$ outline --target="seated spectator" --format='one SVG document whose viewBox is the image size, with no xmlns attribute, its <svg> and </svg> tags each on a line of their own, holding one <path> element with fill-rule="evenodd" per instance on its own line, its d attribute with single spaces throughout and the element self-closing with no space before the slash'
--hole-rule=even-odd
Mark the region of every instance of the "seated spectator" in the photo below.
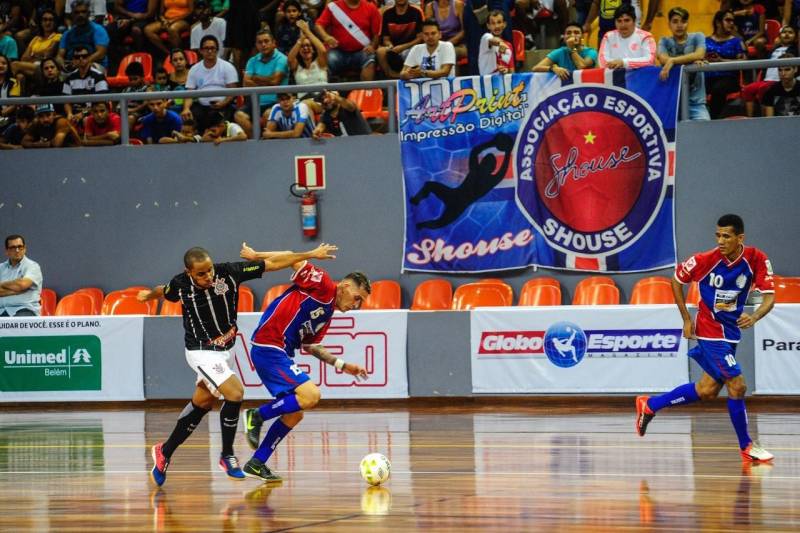
<svg viewBox="0 0 800 533">
<path fill-rule="evenodd" d="M 190 48 L 196 51 L 200 49 L 200 42 L 203 36 L 208 35 L 213 35 L 217 38 L 219 43 L 223 43 L 225 38 L 226 30 L 226 20 L 213 15 L 211 5 L 205 0 L 196 0 L 194 4 L 194 17 L 197 22 L 191 27 L 190 40 Z M 218 53 L 220 59 L 224 58 L 226 54 L 224 47 L 220 46 Z"/>
<path fill-rule="evenodd" d="M 732 12 L 720 10 L 714 14 L 713 23 L 714 33 L 706 38 L 706 59 L 709 63 L 728 62 L 746 59 L 746 51 L 740 38 L 734 34 L 734 16 Z M 721 71 L 719 72 L 705 72 L 705 79 L 706 91 L 710 96 L 709 109 L 711 118 L 715 119 L 720 117 L 724 109 L 728 94 L 740 91 L 740 71 Z"/>
<path fill-rule="evenodd" d="M 402 71 L 404 61 L 412 47 L 422 42 L 421 32 L 423 19 L 421 11 L 416 7 L 409 5 L 409 0 L 396 0 L 393 6 L 383 11 L 381 37 L 381 45 L 377 50 L 377 60 L 387 78 L 399 79 Z"/>
<path fill-rule="evenodd" d="M 107 14 L 107 4 L 106 0 L 86 0 L 87 4 L 89 7 L 89 19 L 98 24 L 98 25 L 102 25 Z M 63 11 L 64 17 L 67 21 L 71 21 L 73 25 L 75 24 L 74 15 L 74 3 L 70 0 L 57 0 L 56 6 L 60 5 L 63 6 Z"/>
<path fill-rule="evenodd" d="M 64 147 L 77 146 L 81 145 L 80 137 L 75 129 L 66 118 L 56 115 L 53 107 L 50 103 L 37 106 L 33 122 L 26 131 L 22 141 L 22 146 L 27 149 L 34 148 Z"/>
<path fill-rule="evenodd" d="M 89 20 L 89 0 L 71 0 L 73 26 L 63 34 L 59 46 L 59 51 L 56 59 L 61 69 L 66 71 L 79 68 L 78 62 L 74 57 L 75 49 L 79 47 L 90 52 L 88 64 L 98 63 L 105 69 L 108 65 L 107 51 L 109 40 L 106 30 L 100 25 Z"/>
<path fill-rule="evenodd" d="M 489 31 L 483 34 L 481 38 L 478 56 L 479 75 L 505 74 L 514 72 L 515 62 L 513 46 L 501 37 L 507 25 L 504 13 L 498 9 L 489 13 L 486 26 Z"/>
<path fill-rule="evenodd" d="M 63 82 L 60 76 L 60 71 L 55 59 L 45 59 L 39 63 L 38 69 L 29 92 L 31 96 L 59 96 L 63 95 Z"/>
<path fill-rule="evenodd" d="M 30 125 L 34 118 L 34 110 L 29 106 L 18 106 L 16 111 L 15 122 L 6 127 L 0 135 L 0 149 L 22 149 L 22 140 L 26 130 Z"/>
<path fill-rule="evenodd" d="M 778 66 L 779 82 L 775 84 L 765 93 L 763 101 L 763 113 L 765 117 L 780 116 L 800 116 L 800 86 L 797 82 L 798 68 L 794 66 Z M 785 59 L 794 58 L 795 54 L 785 53 L 780 59 Z"/>
<path fill-rule="evenodd" d="M 163 137 L 157 141 L 161 144 L 174 143 L 198 143 L 202 141 L 202 137 L 197 133 L 194 119 L 190 118 L 183 121 L 180 131 L 173 131 L 171 138 L 167 137 Z"/>
<path fill-rule="evenodd" d="M 401 75 L 401 79 L 455 77 L 455 51 L 452 43 L 440 40 L 441 36 L 438 22 L 434 19 L 427 19 L 423 24 L 422 33 L 423 43 L 414 46 L 406 58 Z"/>
<path fill-rule="evenodd" d="M 67 75 L 63 85 L 63 95 L 71 95 L 100 94 L 109 92 L 109 87 L 105 75 L 90 62 L 91 56 L 88 48 L 82 44 L 74 47 L 73 59 L 77 62 L 78 68 Z M 74 104 L 66 103 L 64 106 L 67 120 L 74 125 L 81 123 L 89 111 L 90 106 L 86 104 Z"/>
<path fill-rule="evenodd" d="M 360 71 L 360 80 L 365 81 L 373 80 L 375 76 L 375 54 L 381 29 L 381 15 L 376 5 L 366 0 L 334 0 L 326 5 L 316 22 L 315 30 L 324 44 L 328 47 L 328 63 L 330 74 L 336 77 L 346 77 L 351 71 Z"/>
<path fill-rule="evenodd" d="M 315 126 L 307 105 L 305 103 L 296 101 L 293 95 L 288 93 L 278 93 L 278 103 L 274 105 L 268 116 L 266 127 L 261 134 L 263 139 L 283 139 L 307 137 L 311 137 Z"/>
<path fill-rule="evenodd" d="M 685 65 L 704 62 L 706 52 L 704 35 L 700 32 L 692 33 L 687 33 L 689 15 L 688 11 L 680 7 L 670 9 L 668 16 L 669 25 L 672 37 L 661 37 L 658 46 L 658 59 L 663 66 L 660 75 L 661 80 L 667 80 L 674 65 Z M 688 78 L 689 82 L 689 120 L 709 120 L 710 116 L 706 107 L 706 96 L 704 78 L 701 73 L 690 73 Z"/>
<path fill-rule="evenodd" d="M 307 22 L 300 20 L 296 22 L 302 34 L 290 51 L 287 58 L 289 67 L 293 73 L 296 85 L 324 84 L 328 82 L 327 61 L 327 53 L 323 44 L 311 30 Z M 306 93 L 301 93 L 297 96 L 300 100 L 305 97 Z"/>
<path fill-rule="evenodd" d="M 11 60 L 15 61 L 19 59 L 17 41 L 8 33 L 0 32 L 0 54 L 6 57 Z"/>
<path fill-rule="evenodd" d="M 322 111 L 320 121 L 314 129 L 312 136 L 317 139 L 326 133 L 335 136 L 367 135 L 372 133 L 370 126 L 355 103 L 342 97 L 337 91 L 325 91 L 321 97 Z"/>
<path fill-rule="evenodd" d="M 182 49 L 173 49 L 170 54 L 170 61 L 174 69 L 169 75 L 168 83 L 169 90 L 176 91 L 185 90 L 190 66 L 185 53 Z M 182 114 L 184 99 L 174 99 L 170 109 L 178 114 Z"/>
<path fill-rule="evenodd" d="M 425 5 L 424 19 L 434 18 L 440 25 L 441 39 L 450 42 L 454 46 L 457 60 L 467 56 L 467 49 L 464 43 L 464 38 L 465 34 L 464 30 L 463 17 L 464 3 L 460 0 L 433 0 Z"/>
<path fill-rule="evenodd" d="M 598 18 L 598 27 L 597 36 L 599 48 L 606 33 L 616 29 L 615 16 L 615 10 L 623 4 L 628 4 L 633 6 L 636 15 L 634 20 L 639 20 L 641 16 L 640 0 L 592 0 L 584 23 L 583 30 L 586 34 L 591 33 L 591 25 L 595 18 Z"/>
<path fill-rule="evenodd" d="M 735 21 L 736 31 L 738 35 L 744 42 L 745 47 L 754 47 L 755 51 L 753 58 L 764 58 L 766 55 L 766 40 L 765 25 L 766 19 L 765 15 L 766 11 L 764 5 L 755 2 L 755 0 L 736 0 L 736 6 L 733 10 Z"/>
<path fill-rule="evenodd" d="M 145 83 L 144 72 L 144 68 L 142 64 L 136 61 L 129 63 L 125 70 L 125 74 L 128 79 L 128 83 L 122 92 L 125 93 L 136 93 L 145 92 L 149 89 Z M 147 102 L 136 100 L 128 100 L 128 116 L 129 126 L 132 130 L 138 120 L 149 112 Z"/>
<path fill-rule="evenodd" d="M 0 98 L 5 98 L 17 96 L 20 96 L 20 87 L 17 81 L 12 74 L 11 63 L 8 57 L 0 53 Z"/>
<path fill-rule="evenodd" d="M 171 91 L 170 83 L 169 74 L 163 67 L 159 67 L 154 74 L 154 81 L 151 85 L 152 90 L 159 92 Z"/>
<path fill-rule="evenodd" d="M 567 23 L 563 36 L 564 46 L 550 52 L 536 65 L 532 68 L 532 72 L 552 72 L 562 79 L 568 79 L 574 71 L 589 68 L 594 68 L 597 63 L 597 51 L 593 48 L 584 45 L 582 28 L 577 22 Z"/>
<path fill-rule="evenodd" d="M 488 19 L 488 13 L 494 10 L 499 10 L 503 12 L 505 21 L 511 20 L 511 12 L 517 4 L 517 0 L 465 0 L 464 14 L 463 18 L 467 51 L 468 66 L 467 70 L 469 74 L 475 75 L 479 74 L 478 60 L 481 39 L 486 30 L 485 26 Z M 512 42 L 513 38 L 511 26 L 507 24 L 502 36 L 506 42 Z M 523 0 L 518 3 L 522 7 L 527 3 Z M 478 17 L 475 12 L 483 15 Z"/>
<path fill-rule="evenodd" d="M 119 59 L 120 55 L 119 51 L 123 49 L 125 38 L 130 37 L 133 41 L 132 45 L 133 50 L 144 50 L 144 30 L 150 20 L 154 18 L 159 5 L 157 0 L 115 0 L 114 5 L 115 19 L 106 26 L 111 45 L 111 52 L 115 59 Z"/>
<path fill-rule="evenodd" d="M 753 82 L 742 87 L 741 92 L 741 96 L 745 103 L 746 115 L 752 118 L 755 114 L 755 102 L 761 103 L 764 95 L 773 85 L 779 81 L 778 69 L 775 66 L 766 70 L 763 80 Z M 773 50 L 770 57 L 773 60 L 782 57 L 785 53 L 797 50 L 797 31 L 793 28 L 785 25 L 780 31 L 779 35 L 776 39 Z"/>
<path fill-rule="evenodd" d="M 209 125 L 202 137 L 202 142 L 212 142 L 216 145 L 226 142 L 230 142 L 247 141 L 247 136 L 243 129 L 236 123 L 227 121 L 221 113 L 211 113 Z"/>
<path fill-rule="evenodd" d="M 0 317 L 38 316 L 40 312 L 40 300 L 43 281 L 42 272 L 40 266 L 26 256 L 26 244 L 24 238 L 20 235 L 8 235 L 5 240 L 5 249 L 8 260 L 0 264 Z"/>
<path fill-rule="evenodd" d="M 285 55 L 276 48 L 276 42 L 269 30 L 263 29 L 256 34 L 256 48 L 259 53 L 248 60 L 245 71 L 244 80 L 244 87 L 265 86 L 274 86 L 289 85 L 289 72 L 288 61 Z M 267 111 L 277 100 L 276 94 L 264 94 L 259 96 L 260 109 L 260 115 Z"/>
<path fill-rule="evenodd" d="M 168 42 L 172 48 L 179 48 L 181 45 L 181 33 L 189 29 L 189 19 L 193 11 L 193 0 L 160 0 L 160 6 L 156 21 L 146 25 L 144 29 L 145 35 L 152 45 L 162 52 L 165 56 L 169 54 L 169 48 L 161 41 L 161 33 L 165 31 L 168 35 Z"/>
<path fill-rule="evenodd" d="M 51 10 L 45 10 L 41 15 L 39 19 L 39 26 L 37 35 L 31 40 L 22 55 L 19 61 L 12 63 L 13 71 L 17 78 L 21 82 L 26 81 L 26 78 L 33 78 L 42 60 L 55 57 L 62 34 L 56 32 L 55 28 L 56 18 L 55 12 Z M 30 85 L 26 83 L 26 88 Z"/>
<path fill-rule="evenodd" d="M 616 29 L 605 34 L 598 53 L 598 61 L 600 67 L 612 69 L 633 68 L 655 65 L 656 44 L 654 38 L 649 32 L 636 28 L 636 13 L 633 6 L 627 4 L 623 4 L 615 10 L 614 17 Z"/>
<path fill-rule="evenodd" d="M 165 99 L 148 100 L 147 102 L 150 112 L 140 120 L 142 126 L 138 136 L 144 143 L 149 144 L 172 142 L 175 133 L 181 131 L 183 126 L 183 122 L 180 115 L 168 109 L 169 104 L 169 100 Z"/>
<path fill-rule="evenodd" d="M 300 38 L 302 31 L 297 24 L 301 20 L 308 25 L 308 21 L 302 18 L 302 12 L 300 4 L 298 0 L 286 0 L 283 4 L 283 8 L 285 15 L 280 22 L 276 23 L 275 38 L 278 50 L 287 55 Z"/>
<path fill-rule="evenodd" d="M 121 120 L 118 114 L 110 111 L 110 104 L 104 101 L 92 102 L 91 112 L 89 116 L 84 119 L 84 133 L 82 145 L 87 146 L 107 146 L 119 143 L 121 130 Z"/>
</svg>

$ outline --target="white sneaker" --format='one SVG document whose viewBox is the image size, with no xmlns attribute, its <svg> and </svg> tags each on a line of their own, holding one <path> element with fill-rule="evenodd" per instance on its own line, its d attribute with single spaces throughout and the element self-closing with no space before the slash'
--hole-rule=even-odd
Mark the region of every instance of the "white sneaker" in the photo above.
<svg viewBox="0 0 800 533">
<path fill-rule="evenodd" d="M 740 451 L 742 457 L 744 461 L 755 462 L 759 462 L 770 461 L 774 459 L 774 455 L 764 449 L 754 442 L 751 442 L 746 448 Z"/>
</svg>

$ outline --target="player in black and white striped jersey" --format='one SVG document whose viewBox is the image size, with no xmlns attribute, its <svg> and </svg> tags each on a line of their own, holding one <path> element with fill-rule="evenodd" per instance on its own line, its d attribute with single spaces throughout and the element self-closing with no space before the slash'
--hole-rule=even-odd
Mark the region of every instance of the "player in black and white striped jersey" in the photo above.
<svg viewBox="0 0 800 533">
<path fill-rule="evenodd" d="M 235 342 L 237 328 L 236 323 L 239 286 L 242 282 L 262 277 L 264 272 L 282 269 L 307 259 L 332 259 L 338 247 L 324 243 L 313 250 L 303 253 L 285 252 L 270 252 L 264 260 L 232 263 L 213 263 L 208 252 L 200 247 L 191 248 L 184 255 L 185 271 L 175 277 L 167 284 L 139 292 L 138 300 L 145 301 L 162 297 L 170 301 L 182 303 L 187 364 L 197 373 L 197 385 L 191 400 L 183 410 L 171 435 L 166 441 L 153 446 L 152 453 L 155 464 L 151 472 L 154 482 L 160 486 L 164 483 L 169 462 L 177 447 L 186 440 L 213 405 L 217 397 L 225 398 L 220 413 L 222 449 L 219 465 L 229 477 L 236 479 L 245 478 L 232 451 L 239 418 L 239 412 L 244 392 L 243 385 L 230 366 L 231 350 Z"/>
</svg>

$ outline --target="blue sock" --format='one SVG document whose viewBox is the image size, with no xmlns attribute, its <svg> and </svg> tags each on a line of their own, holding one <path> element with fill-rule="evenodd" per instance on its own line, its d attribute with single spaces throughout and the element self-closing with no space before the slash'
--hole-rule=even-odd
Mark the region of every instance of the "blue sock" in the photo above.
<svg viewBox="0 0 800 533">
<path fill-rule="evenodd" d="M 747 428 L 748 422 L 744 399 L 734 399 L 728 398 L 727 403 L 729 414 L 739 442 L 740 449 L 746 448 L 751 441 Z"/>
<path fill-rule="evenodd" d="M 283 439 L 292 429 L 284 424 L 279 418 L 271 425 L 259 447 L 254 453 L 253 457 L 259 460 L 263 463 L 266 463 L 278 445 Z"/>
<path fill-rule="evenodd" d="M 286 414 L 300 411 L 301 409 L 297 401 L 296 395 L 292 394 L 274 400 L 270 403 L 264 404 L 258 408 L 261 416 L 264 421 Z"/>
<path fill-rule="evenodd" d="M 666 393 L 659 396 L 651 397 L 648 401 L 649 408 L 654 412 L 656 412 L 663 408 L 678 405 L 687 404 L 699 401 L 699 397 L 696 391 L 695 384 L 691 382 L 680 386 Z"/>
</svg>

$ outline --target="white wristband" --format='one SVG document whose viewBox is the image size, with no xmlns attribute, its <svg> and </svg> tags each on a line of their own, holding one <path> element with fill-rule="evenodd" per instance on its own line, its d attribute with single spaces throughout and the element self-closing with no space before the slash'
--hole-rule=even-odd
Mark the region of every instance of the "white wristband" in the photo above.
<svg viewBox="0 0 800 533">
<path fill-rule="evenodd" d="M 338 370 L 342 370 L 345 365 L 345 361 L 343 359 L 339 358 L 338 357 L 334 363 L 334 367 Z"/>
</svg>

